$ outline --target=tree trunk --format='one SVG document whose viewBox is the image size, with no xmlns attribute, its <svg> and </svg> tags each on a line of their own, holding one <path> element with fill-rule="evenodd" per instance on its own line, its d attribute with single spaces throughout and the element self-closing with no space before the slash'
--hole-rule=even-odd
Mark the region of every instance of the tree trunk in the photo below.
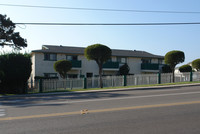
<svg viewBox="0 0 200 134">
<path fill-rule="evenodd" d="M 102 65 L 100 63 L 99 68 L 99 76 L 100 88 L 103 88 L 103 84 L 102 75 Z"/>
</svg>

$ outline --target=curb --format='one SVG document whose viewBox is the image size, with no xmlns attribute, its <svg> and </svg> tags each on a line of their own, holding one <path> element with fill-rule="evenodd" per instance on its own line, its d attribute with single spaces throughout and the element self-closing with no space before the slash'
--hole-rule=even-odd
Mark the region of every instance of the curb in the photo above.
<svg viewBox="0 0 200 134">
<path fill-rule="evenodd" d="M 121 91 L 136 90 L 140 90 L 155 89 L 163 89 L 170 88 L 181 87 L 196 86 L 200 86 L 200 83 L 194 83 L 192 84 L 185 84 L 175 85 L 159 86 L 142 87 L 140 87 L 127 88 L 111 89 L 105 89 L 93 90 L 81 91 L 65 92 L 60 92 L 44 93 L 38 93 L 30 94 L 16 95 L 4 96 L 0 96 L 0 99 L 4 98 L 19 97 L 26 97 L 41 96 L 56 95 L 71 94 L 77 94 L 90 93 L 105 92 L 112 92 Z"/>
</svg>

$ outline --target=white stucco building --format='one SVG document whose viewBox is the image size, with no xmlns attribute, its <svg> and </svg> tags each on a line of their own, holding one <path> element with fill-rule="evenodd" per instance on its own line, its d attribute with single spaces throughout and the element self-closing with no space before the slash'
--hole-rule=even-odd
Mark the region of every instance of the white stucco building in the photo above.
<svg viewBox="0 0 200 134">
<path fill-rule="evenodd" d="M 53 66 L 54 62 L 59 60 L 66 59 L 71 61 L 72 63 L 72 68 L 70 72 L 69 70 L 68 77 L 78 78 L 76 77 L 88 77 L 97 76 L 98 74 L 98 66 L 95 61 L 88 61 L 84 56 L 84 49 L 86 48 L 80 47 L 58 46 L 47 45 L 43 45 L 41 50 L 33 50 L 31 54 L 32 56 L 32 68 L 31 79 L 34 80 L 36 76 L 50 77 L 54 77 L 58 76 L 59 78 L 59 74 L 54 70 Z M 144 51 L 128 50 L 124 50 L 112 49 L 112 56 L 110 60 L 103 65 L 103 75 L 116 75 L 119 70 L 119 67 L 124 64 L 127 63 L 130 69 L 130 74 L 151 73 L 155 73 L 159 72 L 161 68 L 164 63 L 164 57 L 162 56 L 152 54 Z"/>
</svg>

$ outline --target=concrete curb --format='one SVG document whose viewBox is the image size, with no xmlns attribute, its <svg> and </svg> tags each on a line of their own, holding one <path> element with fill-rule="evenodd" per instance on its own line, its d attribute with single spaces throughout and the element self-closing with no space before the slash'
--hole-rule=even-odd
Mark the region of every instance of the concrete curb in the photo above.
<svg viewBox="0 0 200 134">
<path fill-rule="evenodd" d="M 41 96 L 56 95 L 71 94 L 75 94 L 90 93 L 105 92 L 113 92 L 120 91 L 135 90 L 140 90 L 155 89 L 160 89 L 171 88 L 180 87 L 195 86 L 200 86 L 200 83 L 195 83 L 191 84 L 187 84 L 173 85 L 161 86 L 157 86 L 141 87 L 125 88 L 111 89 L 107 89 L 91 90 L 81 91 L 65 92 L 60 92 L 44 93 L 38 93 L 32 94 L 16 95 L 4 96 L 0 96 L 0 99 L 3 98 L 20 97 L 26 97 Z"/>
</svg>

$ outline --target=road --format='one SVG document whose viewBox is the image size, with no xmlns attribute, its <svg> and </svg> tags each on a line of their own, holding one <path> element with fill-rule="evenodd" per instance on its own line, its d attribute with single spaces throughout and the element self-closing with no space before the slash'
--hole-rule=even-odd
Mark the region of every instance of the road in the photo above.
<svg viewBox="0 0 200 134">
<path fill-rule="evenodd" d="M 147 89 L 105 92 L 87 93 L 72 94 L 68 93 L 60 95 L 31 96 L 25 97 L 23 96 L 17 97 L 0 98 L 0 113 L 3 113 L 0 117 L 0 134 L 79 134 L 109 134 L 153 134 L 181 134 L 185 133 L 196 134 L 200 134 L 200 86 L 191 86 L 189 87 L 153 88 Z"/>
</svg>

